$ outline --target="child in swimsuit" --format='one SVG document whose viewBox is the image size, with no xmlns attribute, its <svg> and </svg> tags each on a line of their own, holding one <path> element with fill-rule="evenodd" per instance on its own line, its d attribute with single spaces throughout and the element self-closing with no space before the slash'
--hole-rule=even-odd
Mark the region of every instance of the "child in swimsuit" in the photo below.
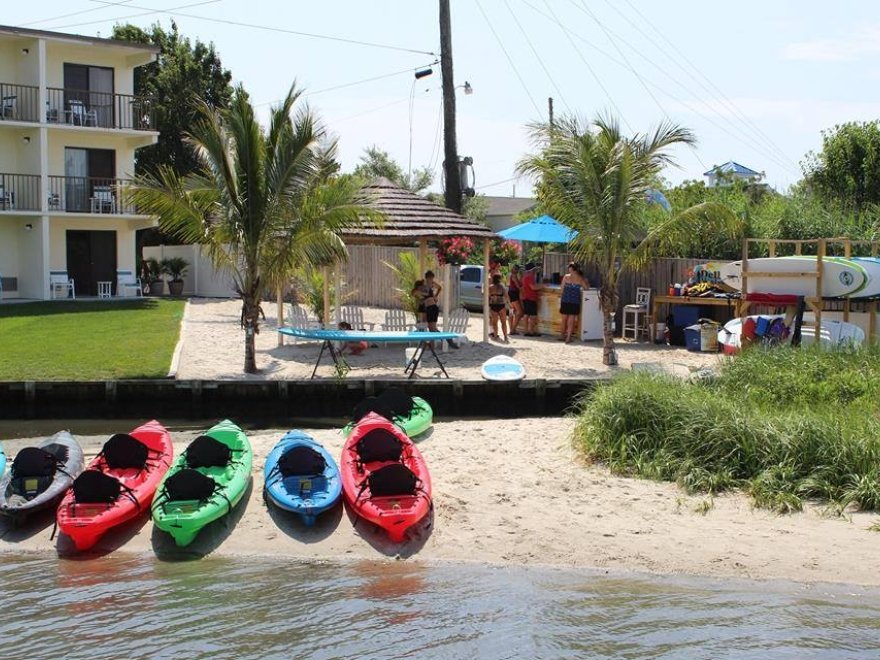
<svg viewBox="0 0 880 660">
<path fill-rule="evenodd" d="M 340 351 L 340 355 L 345 355 L 347 351 L 351 355 L 360 356 L 368 347 L 368 342 L 364 341 L 350 341 L 345 343 Z M 343 321 L 338 324 L 338 330 L 348 331 L 352 330 L 352 326 L 348 323 Z"/>
</svg>

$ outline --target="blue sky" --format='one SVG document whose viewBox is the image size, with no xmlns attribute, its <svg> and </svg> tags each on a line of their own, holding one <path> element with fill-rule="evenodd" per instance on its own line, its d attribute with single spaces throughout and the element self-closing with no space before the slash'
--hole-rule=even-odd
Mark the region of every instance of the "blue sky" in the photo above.
<svg viewBox="0 0 880 660">
<path fill-rule="evenodd" d="M 800 162 L 808 151 L 821 145 L 820 131 L 844 121 L 880 118 L 880 3 L 846 0 L 831 3 L 808 0 L 748 0 L 720 3 L 673 0 L 663 3 L 640 0 L 452 0 L 455 84 L 472 83 L 474 94 L 457 96 L 459 154 L 474 157 L 478 191 L 493 195 L 530 194 L 530 181 L 513 179 L 515 163 L 529 148 L 525 124 L 546 117 L 547 96 L 554 96 L 556 113 L 573 112 L 588 118 L 600 111 L 618 112 L 631 132 L 646 131 L 667 117 L 694 130 L 700 142 L 696 150 L 680 149 L 676 154 L 680 168 L 665 172 L 671 182 L 701 177 L 703 170 L 731 159 L 767 174 L 767 181 L 781 190 L 800 178 Z M 183 34 L 214 42 L 225 64 L 265 110 L 295 80 L 309 92 L 308 100 L 339 138 L 344 169 L 353 168 L 364 148 L 376 143 L 407 167 L 412 119 L 412 166 L 434 166 L 438 179 L 441 165 L 439 69 L 413 86 L 412 71 L 433 62 L 432 55 L 324 40 L 219 21 L 336 36 L 421 51 L 439 52 L 436 0 L 326 0 L 317 3 L 298 0 L 45 0 L 41 3 L 4 3 L 3 23 L 108 37 L 115 19 L 146 26 L 158 20 L 167 26 L 173 15 L 155 10 L 172 10 Z M 381 76 L 376 80 L 326 91 L 321 90 Z"/>
</svg>

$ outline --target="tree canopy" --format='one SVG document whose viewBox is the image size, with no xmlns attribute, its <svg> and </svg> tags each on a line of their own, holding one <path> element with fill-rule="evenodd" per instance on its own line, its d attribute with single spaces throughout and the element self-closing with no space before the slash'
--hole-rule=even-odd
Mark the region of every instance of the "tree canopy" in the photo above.
<svg viewBox="0 0 880 660">
<path fill-rule="evenodd" d="M 176 23 L 172 22 L 170 31 L 166 31 L 158 22 L 147 31 L 132 24 L 115 25 L 112 38 L 127 41 L 158 46 L 160 50 L 157 61 L 135 69 L 135 95 L 153 95 L 157 127 L 160 133 L 157 144 L 139 149 L 136 153 L 135 173 L 139 175 L 156 170 L 160 166 L 168 166 L 181 176 L 196 170 L 199 164 L 192 150 L 185 144 L 184 137 L 191 129 L 199 116 L 196 100 L 200 99 L 214 107 L 226 107 L 232 98 L 231 72 L 223 67 L 219 56 L 213 44 L 196 39 L 194 43 L 180 35 Z"/>
<path fill-rule="evenodd" d="M 354 168 L 354 174 L 368 181 L 372 180 L 378 177 L 384 177 L 401 187 L 416 193 L 421 193 L 431 185 L 434 177 L 433 171 L 426 167 L 416 168 L 408 175 L 398 163 L 385 151 L 375 145 L 365 149 L 360 159 L 360 163 Z"/>
<path fill-rule="evenodd" d="M 880 203 L 880 121 L 875 120 L 866 122 L 848 122 L 822 132 L 822 148 L 818 153 L 810 152 L 803 163 L 806 181 L 811 188 L 824 199 L 838 203 L 845 209 L 859 213 Z"/>
</svg>

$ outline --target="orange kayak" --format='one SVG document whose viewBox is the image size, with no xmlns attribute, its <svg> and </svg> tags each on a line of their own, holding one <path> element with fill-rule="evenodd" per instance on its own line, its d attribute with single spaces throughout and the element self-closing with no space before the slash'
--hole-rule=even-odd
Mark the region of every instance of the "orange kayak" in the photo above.
<svg viewBox="0 0 880 660">
<path fill-rule="evenodd" d="M 422 454 L 400 427 L 376 413 L 369 413 L 355 425 L 345 443 L 339 467 L 345 500 L 356 514 L 384 529 L 393 542 L 403 542 L 407 530 L 424 518 L 432 508 L 430 475 Z"/>
<path fill-rule="evenodd" d="M 153 420 L 126 434 L 116 434 L 107 441 L 99 454 L 76 479 L 62 500 L 57 511 L 58 528 L 73 540 L 77 550 L 88 550 L 109 530 L 141 515 L 149 515 L 151 502 L 158 485 L 173 459 L 173 447 L 169 432 L 157 421 Z"/>
</svg>

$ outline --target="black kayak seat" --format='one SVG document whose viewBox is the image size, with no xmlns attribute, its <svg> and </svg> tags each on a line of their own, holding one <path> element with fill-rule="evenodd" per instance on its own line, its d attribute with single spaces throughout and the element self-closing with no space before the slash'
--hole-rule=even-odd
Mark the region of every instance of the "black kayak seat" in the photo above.
<svg viewBox="0 0 880 660">
<path fill-rule="evenodd" d="M 355 450 L 361 463 L 367 463 L 377 461 L 399 461 L 403 452 L 403 443 L 395 434 L 385 428 L 378 428 L 370 431 L 361 438 L 355 445 Z"/>
<path fill-rule="evenodd" d="M 385 466 L 368 475 L 367 481 L 370 491 L 371 497 L 403 495 L 413 495 L 417 492 L 418 477 L 406 466 L 401 463 L 394 463 Z"/>
<path fill-rule="evenodd" d="M 188 501 L 193 500 L 204 501 L 210 498 L 217 490 L 217 484 L 214 479 L 194 469 L 184 468 L 169 476 L 164 483 L 163 491 L 168 501 Z"/>
<path fill-rule="evenodd" d="M 109 467 L 117 469 L 145 469 L 149 450 L 147 446 L 129 434 L 119 433 L 112 436 L 104 445 L 100 453 Z"/>
<path fill-rule="evenodd" d="M 296 445 L 283 453 L 278 462 L 278 468 L 282 477 L 323 475 L 326 466 L 326 462 L 323 456 L 317 451 L 308 446 L 300 445 Z"/>
<path fill-rule="evenodd" d="M 12 463 L 11 470 L 12 478 L 39 477 L 48 477 L 54 475 L 58 465 L 58 461 L 53 454 L 39 447 L 25 447 L 19 451 Z"/>
<path fill-rule="evenodd" d="M 189 468 L 224 467 L 230 463 L 232 455 L 232 451 L 229 446 L 210 436 L 206 435 L 201 435 L 194 439 L 190 444 L 185 451 L 185 458 L 186 464 Z"/>
<path fill-rule="evenodd" d="M 119 497 L 123 487 L 117 479 L 98 470 L 85 470 L 75 479 L 72 487 L 75 503 L 99 503 L 110 504 L 116 501 Z"/>
<path fill-rule="evenodd" d="M 371 412 L 373 412 L 391 421 L 394 416 L 394 411 L 386 405 L 377 397 L 367 397 L 355 406 L 352 413 L 352 420 L 356 423 L 362 419 Z"/>
<path fill-rule="evenodd" d="M 409 417 L 412 411 L 414 404 L 412 397 L 408 395 L 400 388 L 389 388 L 381 393 L 378 398 L 380 405 L 390 410 L 395 417 Z"/>
</svg>

